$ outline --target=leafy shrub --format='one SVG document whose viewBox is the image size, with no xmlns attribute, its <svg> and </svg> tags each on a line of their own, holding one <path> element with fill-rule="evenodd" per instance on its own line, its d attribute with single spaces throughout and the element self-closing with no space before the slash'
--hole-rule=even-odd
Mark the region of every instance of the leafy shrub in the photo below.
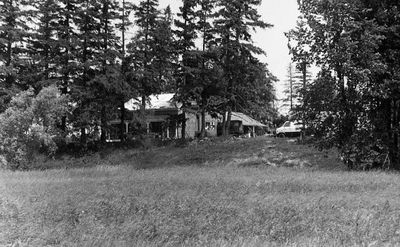
<svg viewBox="0 0 400 247">
<path fill-rule="evenodd" d="M 35 153 L 41 151 L 49 155 L 53 155 L 58 148 L 54 140 L 61 134 L 56 125 L 58 119 L 66 114 L 68 107 L 68 101 L 66 96 L 61 95 L 57 87 L 50 86 L 42 89 L 36 97 L 32 88 L 22 92 L 13 98 L 8 109 L 4 113 L 0 114 L 0 154 L 8 161 L 1 163 L 6 163 L 8 169 L 23 169 L 28 168 L 29 163 L 33 158 Z"/>
</svg>

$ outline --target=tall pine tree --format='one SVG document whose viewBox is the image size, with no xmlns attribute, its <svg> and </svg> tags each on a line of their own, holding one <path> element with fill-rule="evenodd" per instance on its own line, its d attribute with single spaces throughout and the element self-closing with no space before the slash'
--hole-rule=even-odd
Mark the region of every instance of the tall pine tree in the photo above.
<svg viewBox="0 0 400 247">
<path fill-rule="evenodd" d="M 93 80 L 97 93 L 97 102 L 100 112 L 101 141 L 106 142 L 108 130 L 108 112 L 114 112 L 114 108 L 118 103 L 117 96 L 121 93 L 123 89 L 120 85 L 120 83 L 125 84 L 121 79 L 121 74 L 120 67 L 117 63 L 117 58 L 121 58 L 121 52 L 119 38 L 116 34 L 116 22 L 120 19 L 120 15 L 118 7 L 118 3 L 114 0 L 101 0 L 101 11 L 99 16 L 100 26 L 98 32 L 100 40 L 100 45 L 97 59 L 98 65 L 98 73 Z"/>
<path fill-rule="evenodd" d="M 120 117 L 120 121 L 119 136 L 121 141 L 124 141 L 126 137 L 125 135 L 126 129 L 125 123 L 126 115 L 125 102 L 134 96 L 134 92 L 132 90 L 132 82 L 130 79 L 129 72 L 130 68 L 129 61 L 126 50 L 126 32 L 132 23 L 129 19 L 129 15 L 133 9 L 133 5 L 125 0 L 122 1 L 120 8 L 120 22 L 118 26 L 120 30 L 121 34 L 121 51 L 120 78 L 119 99 Z"/>
<path fill-rule="evenodd" d="M 59 12 L 59 6 L 55 0 L 46 0 L 45 2 L 41 1 L 34 2 L 36 21 L 35 19 L 36 27 L 34 32 L 28 43 L 28 53 L 31 61 L 30 68 L 30 73 L 27 73 L 28 77 L 27 79 L 29 84 L 38 92 L 45 86 L 52 85 L 50 84 L 60 85 L 59 80 L 60 78 L 57 66 L 57 56 L 59 55 L 58 51 L 61 44 L 57 36 Z"/>
<path fill-rule="evenodd" d="M 248 62 L 255 54 L 263 54 L 262 50 L 254 45 L 252 41 L 252 36 L 251 32 L 258 28 L 264 28 L 271 27 L 271 25 L 261 20 L 261 17 L 257 10 L 257 6 L 261 5 L 261 0 L 218 0 L 217 5 L 218 11 L 215 26 L 217 34 L 216 42 L 220 48 L 221 60 L 223 64 L 224 74 L 224 97 L 226 102 L 225 107 L 223 130 L 224 135 L 229 134 L 229 130 L 232 110 L 237 109 L 238 105 L 237 92 L 242 87 L 246 87 L 243 78 L 246 72 L 244 64 Z"/>
<path fill-rule="evenodd" d="M 77 73 L 78 75 L 71 87 L 71 94 L 73 99 L 77 105 L 73 113 L 73 118 L 74 126 L 80 129 L 81 133 L 80 138 L 81 143 L 85 145 L 87 141 L 87 130 L 93 127 L 97 128 L 98 116 L 97 92 L 93 83 L 95 77 L 99 70 L 99 64 L 98 59 L 100 58 L 101 40 L 99 37 L 99 30 L 101 30 L 100 16 L 101 12 L 101 6 L 97 0 L 87 0 L 82 1 L 76 14 L 77 37 L 76 56 L 76 61 L 79 66 Z"/>
<path fill-rule="evenodd" d="M 175 31 L 175 35 L 177 38 L 175 49 L 181 58 L 177 71 L 176 90 L 175 100 L 182 102 L 182 113 L 180 117 L 181 126 L 181 136 L 184 140 L 186 133 L 186 117 L 185 110 L 189 105 L 192 98 L 192 89 L 191 83 L 194 79 L 192 71 L 193 71 L 191 64 L 192 51 L 195 47 L 195 42 L 198 36 L 198 24 L 197 26 L 198 18 L 197 8 L 200 0 L 183 0 L 183 5 L 178 13 L 179 19 L 176 19 L 174 23 L 177 28 Z"/>
<path fill-rule="evenodd" d="M 5 110 L 13 95 L 14 95 L 19 91 L 27 88 L 26 82 L 22 79 L 24 72 L 28 67 L 29 59 L 27 56 L 26 44 L 31 34 L 28 30 L 32 29 L 26 24 L 32 20 L 27 9 L 29 9 L 29 5 L 25 1 L 17 0 L 1 0 L 0 3 L 0 112 Z"/>
<path fill-rule="evenodd" d="M 138 29 L 136 34 L 128 45 L 129 52 L 131 57 L 133 72 L 137 82 L 136 91 L 138 91 L 141 98 L 141 116 L 143 120 L 142 127 L 145 128 L 146 119 L 145 114 L 147 98 L 154 93 L 159 93 L 161 88 L 157 77 L 156 66 L 154 62 L 157 58 L 156 40 L 158 28 L 158 20 L 160 13 L 158 9 L 158 0 L 145 0 L 134 6 L 134 11 L 135 23 Z"/>
</svg>

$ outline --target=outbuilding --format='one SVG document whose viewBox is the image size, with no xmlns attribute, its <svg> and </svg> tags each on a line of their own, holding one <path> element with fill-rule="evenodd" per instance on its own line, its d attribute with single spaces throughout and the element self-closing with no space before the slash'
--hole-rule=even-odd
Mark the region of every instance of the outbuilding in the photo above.
<svg viewBox="0 0 400 247">
<path fill-rule="evenodd" d="M 245 114 L 240 112 L 232 112 L 231 116 L 231 120 L 230 133 L 236 135 L 247 135 L 253 137 L 262 133 L 264 133 L 264 129 L 268 127 L 267 126 Z"/>
</svg>

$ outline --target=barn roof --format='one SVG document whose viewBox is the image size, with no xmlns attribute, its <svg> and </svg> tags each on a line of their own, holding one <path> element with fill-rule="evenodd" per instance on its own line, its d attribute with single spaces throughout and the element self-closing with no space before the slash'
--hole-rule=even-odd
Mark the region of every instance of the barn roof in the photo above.
<svg viewBox="0 0 400 247">
<path fill-rule="evenodd" d="M 231 121 L 241 121 L 244 126 L 252 126 L 261 127 L 265 127 L 267 126 L 258 121 L 250 117 L 243 113 L 237 112 L 232 112 L 231 119 Z"/>
</svg>

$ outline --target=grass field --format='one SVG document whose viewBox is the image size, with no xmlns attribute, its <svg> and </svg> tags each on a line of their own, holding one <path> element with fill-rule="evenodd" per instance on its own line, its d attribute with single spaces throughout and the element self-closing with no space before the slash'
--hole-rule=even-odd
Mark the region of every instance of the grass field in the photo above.
<svg viewBox="0 0 400 247">
<path fill-rule="evenodd" d="M 193 246 L 387 246 L 400 245 L 400 180 L 398 174 L 379 172 L 346 172 L 338 162 L 334 153 L 320 153 L 310 148 L 281 140 L 261 138 L 253 140 L 204 142 L 184 148 L 169 147 L 145 151 L 131 150 L 112 152 L 101 158 L 96 156 L 76 160 L 64 158 L 62 164 L 50 163 L 58 167 L 75 162 L 79 164 L 86 164 L 87 168 L 61 169 L 25 172 L 0 172 L 0 246 Z"/>
</svg>

